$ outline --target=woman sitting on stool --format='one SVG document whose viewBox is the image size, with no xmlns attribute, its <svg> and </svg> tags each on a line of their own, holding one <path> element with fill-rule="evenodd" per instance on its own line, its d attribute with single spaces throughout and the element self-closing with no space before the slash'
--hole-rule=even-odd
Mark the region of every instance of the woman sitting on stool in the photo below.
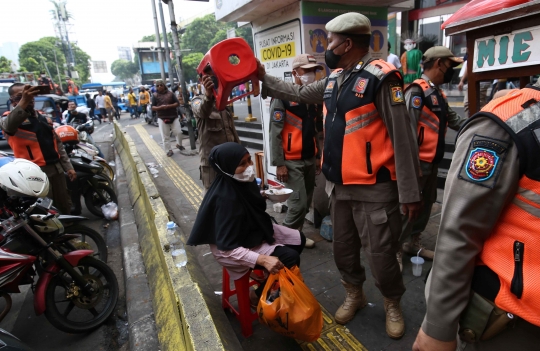
<svg viewBox="0 0 540 351">
<path fill-rule="evenodd" d="M 270 273 L 276 273 L 284 267 L 290 268 L 300 264 L 300 256 L 306 240 L 305 236 L 297 230 L 273 224 L 270 216 L 266 211 L 266 202 L 256 184 L 251 156 L 245 147 L 237 143 L 229 142 L 214 147 L 210 153 L 209 162 L 218 174 L 202 201 L 187 245 L 209 244 L 212 253 L 218 262 L 227 269 L 231 278 L 236 281 L 246 274 L 250 268 L 263 267 Z M 264 282 L 254 293 L 250 293 L 251 302 L 255 305 L 264 287 Z"/>
</svg>

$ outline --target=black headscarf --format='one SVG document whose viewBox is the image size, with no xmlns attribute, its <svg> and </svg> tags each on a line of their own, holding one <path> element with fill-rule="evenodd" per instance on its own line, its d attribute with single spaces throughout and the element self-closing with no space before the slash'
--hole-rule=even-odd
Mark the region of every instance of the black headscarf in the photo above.
<svg viewBox="0 0 540 351">
<path fill-rule="evenodd" d="M 199 209 L 195 223 L 187 243 L 189 245 L 215 244 L 219 250 L 228 251 L 240 247 L 253 248 L 265 242 L 270 244 L 274 243 L 273 228 L 270 216 L 266 212 L 266 201 L 261 195 L 255 180 L 251 182 L 241 182 L 233 178 L 235 171 L 242 159 L 248 152 L 246 148 L 239 144 L 230 142 L 213 147 L 208 160 L 217 173 L 216 178 L 206 194 Z"/>
</svg>

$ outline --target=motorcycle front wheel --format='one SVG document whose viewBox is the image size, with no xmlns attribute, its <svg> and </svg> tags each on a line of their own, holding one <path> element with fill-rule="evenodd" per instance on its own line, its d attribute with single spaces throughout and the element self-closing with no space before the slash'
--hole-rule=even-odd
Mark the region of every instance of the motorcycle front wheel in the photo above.
<svg viewBox="0 0 540 351">
<path fill-rule="evenodd" d="M 66 243 L 66 245 L 70 250 L 68 251 L 81 250 L 94 250 L 93 258 L 94 257 L 104 262 L 107 262 L 108 252 L 107 246 L 104 238 L 96 231 L 83 225 L 74 224 L 64 228 L 64 234 L 76 234 L 80 237 L 73 239 Z"/>
<path fill-rule="evenodd" d="M 107 320 L 114 311 L 119 293 L 118 284 L 114 272 L 106 263 L 88 256 L 81 259 L 74 269 L 83 276 L 86 282 L 90 283 L 95 291 L 90 294 L 84 294 L 82 289 L 72 278 L 69 274 L 62 270 L 52 278 L 45 291 L 46 317 L 52 325 L 58 329 L 68 333 L 84 333 L 97 328 Z"/>
<path fill-rule="evenodd" d="M 100 160 L 96 160 L 96 161 L 99 165 L 103 167 L 103 169 L 102 174 L 106 175 L 110 180 L 114 180 L 115 175 L 114 172 L 113 168 L 105 161 Z"/>
<path fill-rule="evenodd" d="M 84 194 L 85 204 L 89 211 L 93 214 L 100 217 L 104 217 L 101 206 L 108 204 L 110 202 L 118 203 L 116 194 L 114 190 L 110 187 L 106 185 L 100 183 L 95 187 L 89 187 L 87 192 Z"/>
</svg>

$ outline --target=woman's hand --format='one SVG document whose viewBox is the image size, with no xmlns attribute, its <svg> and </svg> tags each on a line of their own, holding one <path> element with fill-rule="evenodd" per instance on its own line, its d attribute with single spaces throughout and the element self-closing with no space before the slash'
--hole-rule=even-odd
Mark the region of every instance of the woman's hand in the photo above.
<svg viewBox="0 0 540 351">
<path fill-rule="evenodd" d="M 267 269 L 269 273 L 274 274 L 278 273 L 280 269 L 284 268 L 283 264 L 277 257 L 264 255 L 259 255 L 256 264 L 260 265 Z"/>
</svg>

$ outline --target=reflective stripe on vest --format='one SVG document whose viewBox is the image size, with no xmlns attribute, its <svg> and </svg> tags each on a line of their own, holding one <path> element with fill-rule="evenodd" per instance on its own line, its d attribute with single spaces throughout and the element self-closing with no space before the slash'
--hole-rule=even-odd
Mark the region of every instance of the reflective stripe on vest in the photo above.
<svg viewBox="0 0 540 351">
<path fill-rule="evenodd" d="M 29 160 L 40 166 L 56 163 L 60 158 L 57 145 L 52 128 L 48 126 L 45 118 L 41 116 L 37 118 L 28 118 L 29 123 L 19 126 L 15 134 L 11 136 L 7 135 L 7 140 L 14 153 L 15 157 Z"/>
<path fill-rule="evenodd" d="M 325 142 L 323 152 L 323 171 L 327 179 L 337 184 L 372 184 L 396 179 L 393 145 L 388 134 L 387 129 L 374 104 L 375 97 L 382 81 L 390 74 L 397 72 L 393 66 L 381 60 L 375 60 L 353 70 L 350 76 L 340 87 L 338 97 L 337 77 L 342 71 L 336 70 L 328 79 L 324 94 L 324 122 Z"/>
<path fill-rule="evenodd" d="M 499 276 L 500 288 L 494 302 L 500 308 L 518 316 L 535 325 L 540 327 L 540 178 L 531 179 L 532 176 L 536 176 L 540 167 L 540 143 L 536 135 L 540 130 L 540 90 L 525 88 L 490 102 L 474 118 L 482 116 L 492 117 L 496 115 L 512 136 L 519 151 L 520 163 L 528 163 L 519 169 L 525 170 L 518 184 L 519 188 L 510 204 L 505 208 L 491 234 L 484 244 L 479 264 L 485 264 Z"/>
<path fill-rule="evenodd" d="M 424 95 L 423 100 L 423 104 L 417 127 L 417 134 L 419 149 L 419 159 L 425 162 L 439 164 L 444 155 L 445 140 L 444 139 L 447 127 L 446 116 L 446 101 L 443 93 L 432 87 L 424 79 L 420 78 L 415 80 L 407 89 L 415 85 L 419 86 L 422 90 Z"/>
</svg>

